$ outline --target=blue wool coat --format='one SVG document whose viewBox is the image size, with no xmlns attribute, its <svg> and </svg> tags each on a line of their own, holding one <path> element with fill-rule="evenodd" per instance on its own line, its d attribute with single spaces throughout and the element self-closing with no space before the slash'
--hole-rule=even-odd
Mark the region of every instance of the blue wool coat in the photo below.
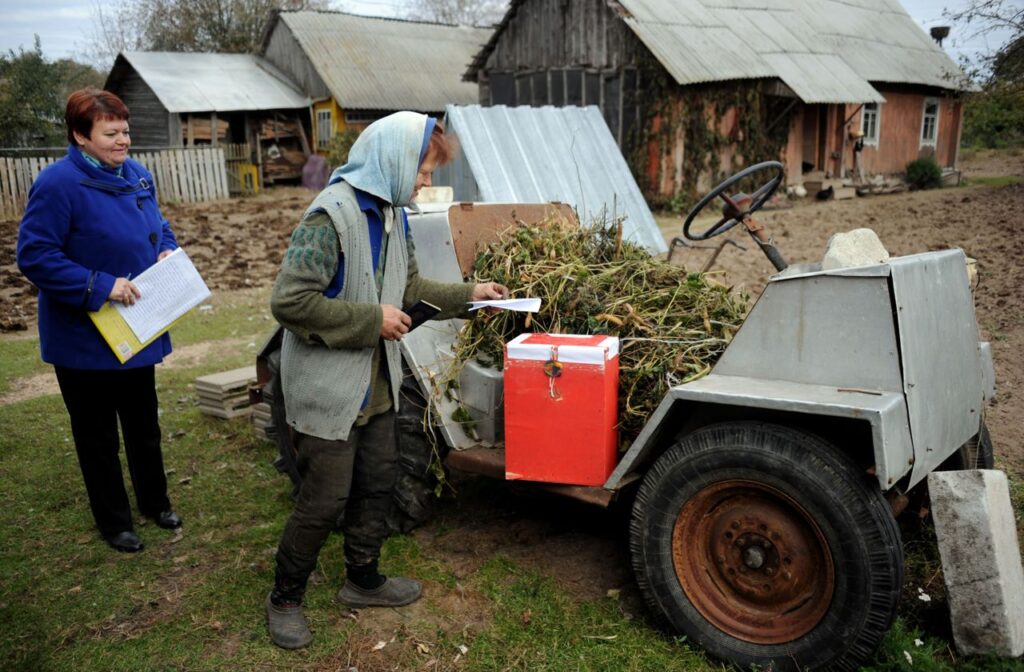
<svg viewBox="0 0 1024 672">
<path fill-rule="evenodd" d="M 32 186 L 18 235 L 17 262 L 22 273 L 39 289 L 38 312 L 42 360 L 58 366 L 81 369 L 110 369 L 133 368 L 156 364 L 172 351 L 168 334 L 164 335 L 121 365 L 86 313 L 100 309 L 118 277 L 135 277 L 156 262 L 160 252 L 177 248 L 175 236 L 159 210 L 152 176 L 140 163 L 128 158 L 119 177 L 113 168 L 92 166 L 76 147 L 70 145 L 66 156 L 42 171 Z"/>
</svg>

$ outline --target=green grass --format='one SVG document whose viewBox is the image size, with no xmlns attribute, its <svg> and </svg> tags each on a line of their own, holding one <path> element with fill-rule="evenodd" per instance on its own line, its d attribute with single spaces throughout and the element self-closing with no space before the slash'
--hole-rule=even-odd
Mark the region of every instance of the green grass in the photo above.
<svg viewBox="0 0 1024 672">
<path fill-rule="evenodd" d="M 229 292 L 220 292 L 210 301 L 185 315 L 171 330 L 173 345 L 178 348 L 203 342 L 232 338 L 246 340 L 258 348 L 273 329 L 275 325 L 269 309 L 269 289 Z M 0 369 L 0 395 L 10 391 L 13 383 L 20 378 L 52 371 L 52 367 L 40 361 L 39 338 L 16 337 L 0 339 L 0 360 L 5 363 Z M 250 350 L 246 362 L 252 359 Z"/>
<path fill-rule="evenodd" d="M 0 340 L 0 360 L 4 363 L 0 370 L 0 395 L 10 391 L 13 382 L 20 378 L 34 375 L 48 371 L 52 368 L 43 363 L 40 358 L 38 338 L 20 338 Z"/>
</svg>

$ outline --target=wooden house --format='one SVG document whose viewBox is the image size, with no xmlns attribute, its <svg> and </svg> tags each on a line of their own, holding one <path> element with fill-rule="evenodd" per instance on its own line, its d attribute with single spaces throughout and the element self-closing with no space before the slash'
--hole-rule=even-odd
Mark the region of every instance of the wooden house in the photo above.
<svg viewBox="0 0 1024 672">
<path fill-rule="evenodd" d="M 464 77 L 478 83 L 481 105 L 598 105 L 646 194 L 652 202 L 686 201 L 738 167 L 767 159 L 783 159 L 789 184 L 800 183 L 808 171 L 839 178 L 853 170 L 855 159 L 866 173 L 901 173 L 909 161 L 928 154 L 945 167 L 956 166 L 962 119 L 962 72 L 894 0 L 774 0 L 769 3 L 727 0 L 514 0 L 487 45 L 476 55 Z M 855 135 L 864 132 L 863 148 L 855 153 Z"/>
<path fill-rule="evenodd" d="M 446 105 L 476 103 L 476 85 L 462 81 L 461 76 L 467 65 L 490 37 L 491 30 L 468 27 L 361 16 L 331 11 L 279 11 L 270 19 L 260 52 L 313 100 L 313 149 L 323 152 L 333 136 L 349 128 L 360 130 L 376 119 L 398 110 L 411 110 L 433 114 L 442 114 Z"/>
<path fill-rule="evenodd" d="M 264 182 L 298 178 L 310 152 L 308 138 L 310 99 L 270 63 L 260 57 L 248 54 L 153 52 L 123 52 L 117 56 L 104 87 L 122 98 L 130 110 L 133 145 L 136 149 L 214 145 L 249 145 L 239 160 L 258 165 Z"/>
</svg>

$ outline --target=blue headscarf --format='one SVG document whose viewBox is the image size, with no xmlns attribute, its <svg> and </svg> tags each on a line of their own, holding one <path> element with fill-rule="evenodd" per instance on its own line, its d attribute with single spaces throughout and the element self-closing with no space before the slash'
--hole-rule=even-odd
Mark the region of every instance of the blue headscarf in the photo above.
<svg viewBox="0 0 1024 672">
<path fill-rule="evenodd" d="M 434 119 L 418 113 L 404 111 L 394 113 L 372 123 L 361 133 L 350 149 L 347 163 L 334 170 L 329 181 L 330 185 L 342 180 L 356 188 L 380 198 L 394 206 L 405 206 L 410 203 L 419 167 L 425 154 L 431 133 L 436 123 Z"/>
</svg>

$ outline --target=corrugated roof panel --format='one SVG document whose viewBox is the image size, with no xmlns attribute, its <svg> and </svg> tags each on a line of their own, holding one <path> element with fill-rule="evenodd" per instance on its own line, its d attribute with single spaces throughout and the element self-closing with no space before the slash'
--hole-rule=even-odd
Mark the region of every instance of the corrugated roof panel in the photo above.
<svg viewBox="0 0 1024 672">
<path fill-rule="evenodd" d="M 934 43 L 895 0 L 620 0 L 628 15 L 625 21 L 679 84 L 768 77 L 781 77 L 807 102 L 870 102 L 878 99 L 877 91 L 860 100 L 847 97 L 875 91 L 864 82 L 877 81 L 923 84 L 954 89 L 964 86 L 949 74 L 960 72 L 955 63 Z M 823 61 L 831 70 L 813 74 L 803 54 L 829 56 Z M 790 54 L 793 58 L 766 58 L 768 54 Z M 784 68 L 789 81 L 769 62 Z M 852 76 L 849 82 L 834 82 L 834 78 Z"/>
<path fill-rule="evenodd" d="M 778 75 L 805 103 L 839 103 L 884 102 L 884 97 L 840 59 L 834 55 L 824 54 L 785 54 L 781 53 L 764 55 Z"/>
<path fill-rule="evenodd" d="M 122 55 L 154 92 L 166 109 L 173 113 L 202 112 L 220 112 L 303 108 L 309 106 L 310 99 L 292 86 L 284 76 L 266 60 L 250 54 L 231 54 L 156 52 L 123 52 Z"/>
<path fill-rule="evenodd" d="M 709 13 L 698 3 L 674 2 L 663 0 L 633 0 L 628 3 L 622 3 L 635 20 L 645 23 L 663 24 L 667 23 L 694 26 L 720 26 L 715 17 Z"/>
<path fill-rule="evenodd" d="M 482 202 L 537 202 L 560 201 L 575 206 L 584 224 L 616 214 L 625 214 L 624 236 L 655 253 L 668 251 L 664 239 L 618 147 L 597 107 L 490 107 L 449 105 L 446 109 L 448 125 L 463 147 L 459 160 L 468 163 Z"/>
<path fill-rule="evenodd" d="M 476 83 L 462 82 L 461 77 L 474 55 L 489 38 L 492 30 L 358 16 L 335 12 L 298 11 L 281 13 L 281 19 L 291 31 L 340 106 L 349 109 L 413 109 L 423 111 L 441 111 L 447 104 L 471 103 L 479 100 Z"/>
<path fill-rule="evenodd" d="M 634 28 L 640 38 L 678 83 L 685 84 L 732 79 L 767 77 L 774 75 L 761 56 L 737 41 L 731 30 L 720 27 L 716 28 L 685 26 L 671 24 L 645 25 L 642 30 Z M 672 46 L 685 42 L 687 49 L 680 49 Z M 633 27 L 634 21 L 627 19 L 626 23 Z"/>
</svg>

